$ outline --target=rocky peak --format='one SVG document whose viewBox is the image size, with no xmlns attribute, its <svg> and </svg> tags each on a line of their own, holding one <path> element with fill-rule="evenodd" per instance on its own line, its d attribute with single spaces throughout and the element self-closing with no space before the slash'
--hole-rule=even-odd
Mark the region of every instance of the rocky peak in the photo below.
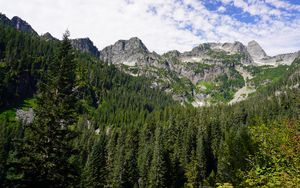
<svg viewBox="0 0 300 188">
<path fill-rule="evenodd" d="M 27 22 L 16 16 L 14 16 L 11 20 L 12 25 L 17 29 L 21 31 L 22 31 L 30 33 L 37 35 L 39 35 L 34 30 Z"/>
<path fill-rule="evenodd" d="M 262 59 L 266 57 L 267 57 L 267 55 L 260 45 L 254 40 L 252 41 L 250 41 L 247 46 L 247 50 L 253 59 L 256 60 Z"/>
<path fill-rule="evenodd" d="M 237 41 L 235 41 L 232 45 L 230 49 L 232 52 L 239 53 L 243 53 L 247 52 L 247 50 L 246 46 L 244 46 L 241 42 Z"/>
<path fill-rule="evenodd" d="M 171 57 L 175 57 L 176 58 L 180 56 L 180 52 L 176 50 L 174 50 L 167 52 L 164 54 L 163 55 L 163 56 L 173 58 Z"/>
<path fill-rule="evenodd" d="M 0 22 L 4 24 L 4 25 L 8 25 L 12 26 L 12 23 L 10 19 L 5 16 L 7 15 L 0 13 Z"/>
<path fill-rule="evenodd" d="M 227 43 L 229 42 L 223 43 L 208 43 L 209 45 L 212 50 L 219 50 L 224 51 L 231 54 L 239 53 L 243 53 L 247 52 L 247 48 L 240 42 L 238 41 L 233 42 L 235 43 Z"/>
<path fill-rule="evenodd" d="M 136 37 L 134 37 L 127 40 L 120 40 L 118 41 L 114 44 L 105 48 L 101 51 L 101 55 L 100 57 L 103 61 L 115 64 L 123 63 L 134 64 L 140 59 L 149 53 L 148 49 L 146 47 L 140 39 Z"/>
<path fill-rule="evenodd" d="M 89 38 L 78 38 L 80 39 L 75 39 L 71 40 L 72 46 L 76 49 L 80 51 L 89 53 L 96 57 L 100 57 L 100 51 L 99 53 L 98 49 Z"/>
<path fill-rule="evenodd" d="M 42 38 L 48 41 L 49 40 L 59 40 L 54 37 L 48 32 L 40 36 L 42 37 Z"/>
<path fill-rule="evenodd" d="M 145 45 L 143 43 L 139 38 L 135 37 L 134 37 L 127 40 L 120 40 L 115 43 L 114 47 L 118 48 L 117 49 L 125 52 L 132 51 L 138 52 L 147 53 L 149 52 Z"/>
</svg>

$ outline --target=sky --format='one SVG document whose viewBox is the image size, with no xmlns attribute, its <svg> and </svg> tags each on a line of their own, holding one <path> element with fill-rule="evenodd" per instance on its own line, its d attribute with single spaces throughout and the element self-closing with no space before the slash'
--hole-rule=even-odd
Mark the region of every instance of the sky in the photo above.
<svg viewBox="0 0 300 188">
<path fill-rule="evenodd" d="M 256 40 L 264 48 L 268 55 L 274 55 L 282 53 L 292 52 L 300 50 L 300 0 L 0 0 L 0 11 L 9 17 L 18 16 L 25 20 L 40 34 L 49 32 L 57 38 L 61 38 L 62 34 L 67 28 L 71 33 L 71 38 L 78 38 L 89 37 L 100 50 L 120 39 L 128 39 L 132 37 L 139 37 L 144 43 L 150 51 L 155 51 L 159 53 L 163 53 L 171 50 L 188 51 L 201 43 L 208 42 L 230 42 L 239 41 L 245 44 L 252 40 Z"/>
</svg>

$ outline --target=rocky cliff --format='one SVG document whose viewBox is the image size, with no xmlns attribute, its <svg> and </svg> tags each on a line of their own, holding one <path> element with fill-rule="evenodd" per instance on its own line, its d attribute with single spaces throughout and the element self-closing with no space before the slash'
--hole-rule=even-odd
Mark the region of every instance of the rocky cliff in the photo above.
<svg viewBox="0 0 300 188">
<path fill-rule="evenodd" d="M 128 40 L 120 40 L 118 41 L 114 44 L 110 46 L 106 47 L 100 52 L 101 54 L 100 59 L 106 62 L 113 64 L 124 64 L 129 66 L 133 66 L 140 62 L 142 60 L 148 55 L 149 55 L 149 51 L 148 50 L 141 40 L 135 37 Z"/>
<path fill-rule="evenodd" d="M 100 57 L 100 51 L 99 53 L 98 49 L 89 38 L 78 38 L 80 39 L 75 39 L 71 40 L 72 45 L 74 48 L 83 52 L 89 53 L 96 57 Z"/>
<path fill-rule="evenodd" d="M 250 41 L 247 46 L 247 50 L 253 59 L 256 60 L 262 59 L 266 57 L 267 55 L 260 45 L 255 41 L 253 40 L 254 41 Z"/>
</svg>

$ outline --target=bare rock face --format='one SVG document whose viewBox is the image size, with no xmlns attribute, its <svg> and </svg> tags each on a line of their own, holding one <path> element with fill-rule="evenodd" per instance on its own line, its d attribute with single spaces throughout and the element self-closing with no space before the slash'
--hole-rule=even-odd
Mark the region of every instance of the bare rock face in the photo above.
<svg viewBox="0 0 300 188">
<path fill-rule="evenodd" d="M 262 59 L 266 57 L 267 57 L 267 55 L 260 45 L 255 41 L 253 40 L 254 41 L 250 41 L 247 46 L 247 50 L 253 59 L 256 60 Z"/>
<path fill-rule="evenodd" d="M 140 60 L 144 58 L 149 54 L 149 52 L 145 45 L 143 44 L 141 40 L 136 37 L 135 37 L 128 40 L 120 40 L 118 41 L 114 44 L 105 48 L 101 51 L 101 54 L 100 59 L 106 62 L 113 64 L 123 64 L 131 66 L 133 66 Z"/>
<path fill-rule="evenodd" d="M 233 43 L 207 43 L 201 44 L 190 51 L 180 54 L 180 60 L 184 62 L 209 62 L 215 64 L 220 62 L 220 58 L 222 59 L 220 56 L 221 54 L 229 56 L 230 55 L 236 55 L 238 54 L 242 56 L 240 59 L 240 63 L 245 64 L 250 64 L 254 63 L 252 58 L 248 52 L 246 47 L 240 42 L 237 41 Z"/>
<path fill-rule="evenodd" d="M 94 56 L 96 57 L 100 57 L 100 51 L 99 53 L 98 49 L 89 38 L 78 38 L 80 39 L 75 39 L 71 40 L 72 46 L 76 49 L 83 52 L 89 53 Z"/>
<path fill-rule="evenodd" d="M 16 16 L 12 18 L 11 21 L 12 25 L 17 29 L 21 31 L 31 33 L 37 35 L 39 35 L 36 32 L 27 22 Z"/>
<path fill-rule="evenodd" d="M 230 54 L 241 53 L 247 53 L 247 48 L 240 42 L 237 41 L 233 43 L 208 43 L 211 49 L 213 50 L 217 50 L 226 52 Z"/>
<path fill-rule="evenodd" d="M 291 65 L 294 61 L 296 58 L 300 57 L 300 51 L 297 51 L 299 52 L 284 54 L 282 54 L 270 57 L 268 56 L 258 61 L 258 62 L 262 64 L 275 66 L 280 65 Z"/>
<path fill-rule="evenodd" d="M 32 123 L 34 119 L 34 112 L 32 108 L 29 108 L 28 111 L 27 111 L 20 109 L 17 110 L 16 115 L 17 120 L 18 120 L 24 125 Z"/>
<path fill-rule="evenodd" d="M 262 65 L 269 65 L 273 66 L 284 65 L 291 65 L 294 60 L 298 57 L 300 56 L 300 52 L 290 53 L 285 54 L 281 54 L 274 56 L 267 56 L 267 55 L 260 45 L 255 41 L 250 41 L 248 44 L 247 49 L 249 53 L 254 61 L 255 64 L 259 66 Z"/>
</svg>

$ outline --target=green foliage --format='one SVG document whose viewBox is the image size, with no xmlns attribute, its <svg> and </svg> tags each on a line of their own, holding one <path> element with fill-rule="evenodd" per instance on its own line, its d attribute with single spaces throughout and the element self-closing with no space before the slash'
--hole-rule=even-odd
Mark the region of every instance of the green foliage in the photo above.
<svg viewBox="0 0 300 188">
<path fill-rule="evenodd" d="M 57 56 L 49 67 L 49 71 L 44 82 L 41 83 L 39 93 L 37 97 L 37 104 L 35 120 L 34 124 L 30 126 L 26 130 L 24 140 L 21 144 L 21 152 L 18 157 L 17 168 L 11 168 L 11 173 L 15 173 L 15 177 L 10 180 L 12 184 L 19 183 L 24 186 L 30 186 L 34 187 L 51 185 L 54 187 L 65 187 L 75 184 L 77 174 L 74 167 L 68 159 L 75 153 L 70 142 L 75 136 L 70 127 L 76 122 L 76 118 L 74 109 L 75 99 L 73 92 L 75 84 L 75 76 L 74 72 L 75 68 L 73 57 L 71 44 L 68 38 L 69 34 L 67 32 L 64 37 L 59 50 Z"/>
<path fill-rule="evenodd" d="M 148 186 L 152 188 L 163 187 L 167 187 L 166 180 L 166 175 L 167 171 L 166 166 L 166 162 L 164 158 L 165 153 L 164 150 L 162 143 L 162 136 L 161 129 L 162 128 L 158 127 L 155 132 L 155 139 L 153 151 L 153 156 L 149 173 L 149 184 Z"/>
<path fill-rule="evenodd" d="M 95 142 L 91 152 L 88 158 L 83 174 L 83 183 L 84 181 L 83 187 L 103 187 L 106 185 L 107 177 L 107 153 L 106 149 L 107 139 L 105 135 L 102 132 Z"/>
<path fill-rule="evenodd" d="M 245 179 L 242 185 L 249 187 L 297 187 L 300 182 L 300 159 L 299 154 L 300 150 L 299 143 L 299 121 L 284 120 L 282 121 L 275 121 L 267 125 L 263 124 L 254 126 L 251 127 L 251 133 L 257 145 L 258 149 L 256 154 L 250 158 L 252 166 L 251 170 L 246 174 Z"/>
<path fill-rule="evenodd" d="M 67 38 L 62 42 L 53 43 L 4 27 L 6 31 L 0 34 L 1 57 L 0 76 L 0 102 L 2 107 L 7 106 L 11 108 L 2 109 L 0 117 L 0 187 L 84 187 L 192 187 L 217 186 L 221 187 L 242 186 L 246 187 L 297 186 L 299 182 L 299 142 L 300 92 L 296 86 L 299 81 L 299 59 L 294 63 L 284 75 L 264 91 L 243 102 L 231 106 L 217 105 L 201 108 L 183 107 L 172 101 L 171 97 L 156 89 L 151 89 L 151 81 L 144 77 L 133 77 L 119 71 L 116 67 L 108 65 L 89 55 L 72 51 Z M 215 54 L 227 62 L 224 74 L 216 79 L 217 85 L 210 82 L 199 82 L 197 88 L 202 91 L 202 86 L 207 87 L 203 92 L 213 95 L 214 99 L 220 101 L 228 101 L 236 89 L 244 85 L 242 78 L 233 68 L 242 57 L 229 56 L 228 54 Z M 36 114 L 34 125 L 19 125 L 15 117 L 16 108 L 27 109 L 33 107 Z M 179 92 L 193 91 L 194 87 L 189 81 L 179 78 L 172 72 L 157 70 L 179 83 L 173 87 Z M 28 94 L 19 91 L 24 70 L 28 70 L 35 82 L 25 82 L 26 87 L 35 88 L 39 85 L 39 91 L 32 89 Z M 19 44 L 23 37 L 36 42 L 23 46 Z M 21 55 L 31 54 L 32 60 L 24 62 Z"/>
<path fill-rule="evenodd" d="M 211 95 L 212 99 L 212 103 L 224 102 L 225 103 L 231 100 L 233 97 L 237 89 L 243 87 L 245 83 L 243 78 L 235 69 L 229 68 L 227 74 L 223 74 L 216 78 L 217 79 L 213 82 L 208 82 L 202 81 L 198 82 L 196 87 L 198 92 L 203 93 L 209 95 Z"/>
<path fill-rule="evenodd" d="M 289 67 L 290 66 L 284 65 L 280 65 L 277 67 L 273 67 L 265 66 L 259 67 L 249 66 L 245 67 L 254 77 L 254 78 L 250 80 L 256 88 L 264 87 L 266 84 L 275 83 L 286 73 Z"/>
</svg>

